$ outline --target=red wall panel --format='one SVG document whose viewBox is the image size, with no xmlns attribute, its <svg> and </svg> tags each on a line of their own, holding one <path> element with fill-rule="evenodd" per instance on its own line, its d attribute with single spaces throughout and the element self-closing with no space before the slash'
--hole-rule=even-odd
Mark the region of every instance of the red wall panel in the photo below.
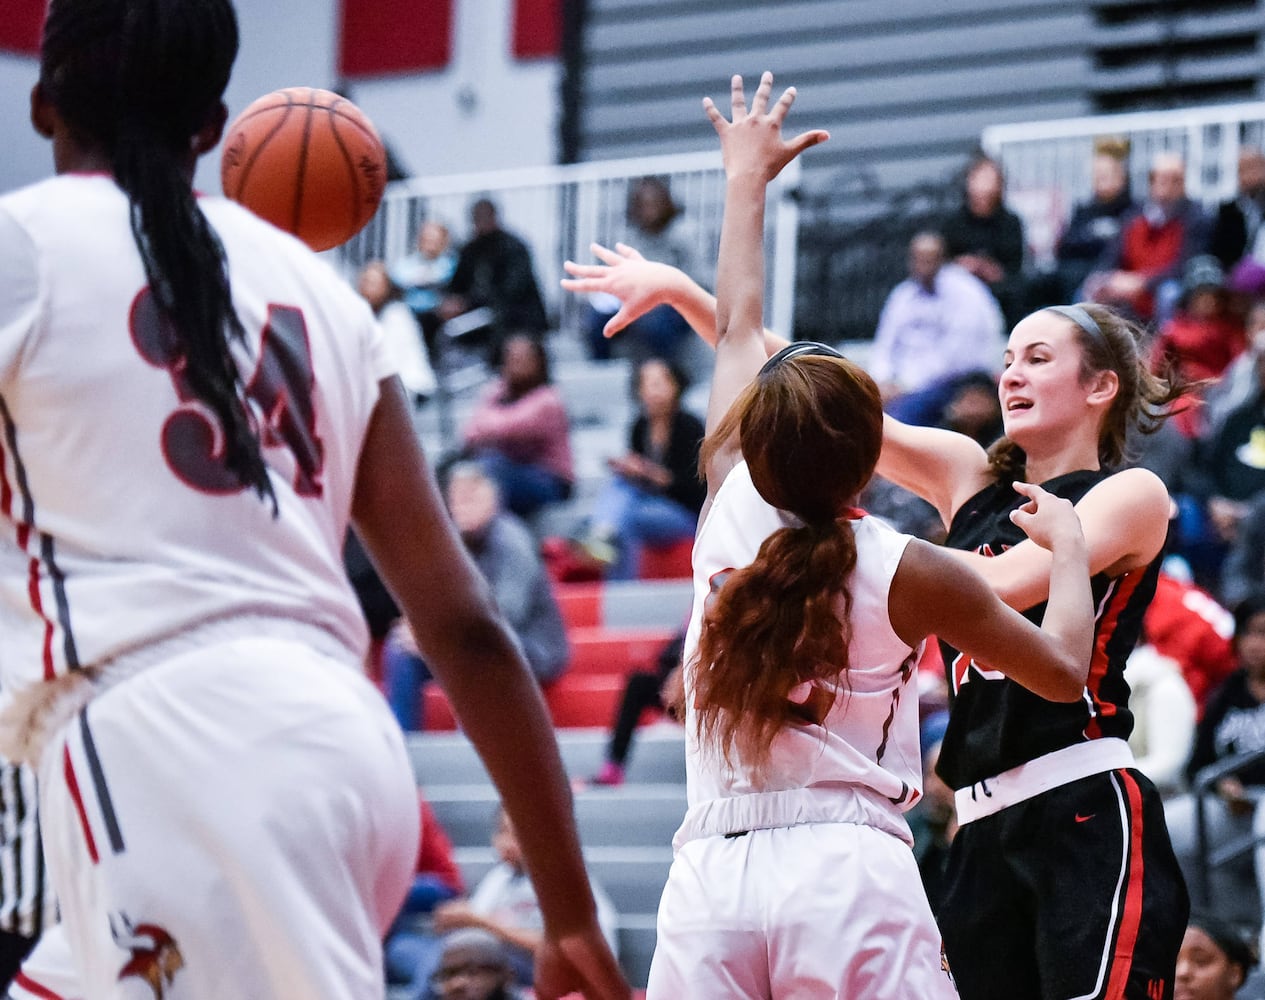
<svg viewBox="0 0 1265 1000">
<path fill-rule="evenodd" d="M 32 55 L 38 55 L 42 28 L 46 6 L 46 0 L 0 0 L 0 50 Z"/>
<path fill-rule="evenodd" d="M 512 43 L 513 55 L 520 59 L 529 59 L 555 56 L 559 54 L 561 38 L 561 0 L 514 0 L 514 13 Z"/>
<path fill-rule="evenodd" d="M 450 61 L 452 52 L 453 0 L 341 0 L 339 63 L 340 76 L 349 78 L 443 69 Z"/>
</svg>

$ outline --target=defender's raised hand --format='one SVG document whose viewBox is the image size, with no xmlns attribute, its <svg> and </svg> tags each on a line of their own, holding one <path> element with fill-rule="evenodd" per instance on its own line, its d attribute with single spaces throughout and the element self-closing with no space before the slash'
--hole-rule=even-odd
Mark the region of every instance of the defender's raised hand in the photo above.
<svg viewBox="0 0 1265 1000">
<path fill-rule="evenodd" d="M 789 140 L 783 138 L 781 130 L 783 122 L 794 100 L 796 92 L 793 87 L 787 88 L 770 110 L 769 105 L 773 82 L 773 73 L 765 71 L 761 78 L 748 111 L 741 75 L 733 76 L 731 82 L 731 120 L 727 120 L 710 98 L 704 98 L 704 108 L 720 138 L 727 177 L 732 178 L 744 175 L 754 175 L 767 182 L 776 176 L 785 165 L 806 149 L 827 140 L 829 136 L 825 130 L 811 130 Z"/>
</svg>

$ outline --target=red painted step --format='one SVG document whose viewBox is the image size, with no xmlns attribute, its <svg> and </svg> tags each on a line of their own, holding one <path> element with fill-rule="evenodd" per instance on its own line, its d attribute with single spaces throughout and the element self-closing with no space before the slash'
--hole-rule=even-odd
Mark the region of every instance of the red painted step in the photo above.
<svg viewBox="0 0 1265 1000">
<path fill-rule="evenodd" d="M 565 625 L 569 631 L 578 628 L 594 627 L 602 625 L 603 603 L 603 583 L 562 583 L 554 585 L 554 591 Z"/>
<path fill-rule="evenodd" d="M 616 674 L 589 676 L 565 675 L 545 690 L 545 697 L 555 728 L 605 728 L 611 726 L 624 686 L 624 678 Z M 422 695 L 426 731 L 449 731 L 456 728 L 454 715 L 446 697 L 437 684 L 427 684 Z"/>
<path fill-rule="evenodd" d="M 693 539 L 687 539 L 665 546 L 644 548 L 641 553 L 638 570 L 639 579 L 646 580 L 688 579 L 692 577 L 692 557 Z"/>
<path fill-rule="evenodd" d="M 608 673 L 623 675 L 636 670 L 653 669 L 661 651 L 676 635 L 676 629 L 643 627 L 619 629 L 601 627 L 570 628 L 567 635 L 571 643 L 572 655 L 565 677 L 597 675 Z"/>
</svg>

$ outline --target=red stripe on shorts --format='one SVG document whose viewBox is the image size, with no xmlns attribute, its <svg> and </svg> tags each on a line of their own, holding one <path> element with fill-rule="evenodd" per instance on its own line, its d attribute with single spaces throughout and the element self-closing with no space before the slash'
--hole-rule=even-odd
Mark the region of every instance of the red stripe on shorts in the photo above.
<svg viewBox="0 0 1265 1000">
<path fill-rule="evenodd" d="M 42 653 L 44 680 L 51 680 L 56 674 L 53 659 L 53 641 L 54 627 L 51 618 L 44 612 L 40 590 L 40 580 L 41 562 L 36 558 L 32 557 L 29 562 L 28 594 L 32 608 L 44 623 L 44 633 Z"/>
<path fill-rule="evenodd" d="M 1122 783 L 1128 800 L 1129 873 L 1125 889 L 1118 935 L 1104 1000 L 1123 1000 L 1142 916 L 1144 864 L 1142 846 L 1143 821 L 1141 792 L 1136 782 L 1126 770 L 1113 772 Z"/>
<path fill-rule="evenodd" d="M 62 996 L 36 982 L 28 977 L 25 973 L 19 971 L 14 979 L 14 983 L 27 992 L 44 1000 L 65 1000 Z"/>
<path fill-rule="evenodd" d="M 89 855 L 93 863 L 97 863 L 99 858 L 93 835 L 87 817 L 78 783 L 71 760 L 69 746 L 63 747 L 64 769 L 65 781 L 78 815 L 84 835 Z"/>
</svg>

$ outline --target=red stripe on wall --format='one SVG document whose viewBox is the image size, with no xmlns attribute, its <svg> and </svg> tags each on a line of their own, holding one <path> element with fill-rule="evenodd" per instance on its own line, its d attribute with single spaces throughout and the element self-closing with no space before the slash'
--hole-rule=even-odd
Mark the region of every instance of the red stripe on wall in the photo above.
<svg viewBox="0 0 1265 1000">
<path fill-rule="evenodd" d="M 452 53 L 453 0 L 340 0 L 339 73 L 348 78 L 437 70 L 449 65 Z"/>
<path fill-rule="evenodd" d="M 5 0 L 3 12 L 0 16 L 0 50 L 29 55 L 38 55 L 42 29 L 46 7 L 46 0 Z"/>
<path fill-rule="evenodd" d="M 561 45 L 561 0 L 515 0 L 512 42 L 513 55 L 520 59 L 529 59 L 558 56 Z"/>
</svg>

